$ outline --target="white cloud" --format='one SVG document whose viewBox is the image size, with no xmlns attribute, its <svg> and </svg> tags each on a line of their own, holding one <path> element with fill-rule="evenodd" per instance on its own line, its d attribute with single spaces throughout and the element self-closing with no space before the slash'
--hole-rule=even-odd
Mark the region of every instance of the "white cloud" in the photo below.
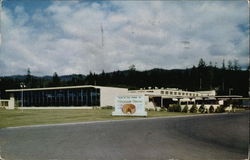
<svg viewBox="0 0 250 160">
<path fill-rule="evenodd" d="M 0 57 L 1 65 L 1 74 L 5 75 L 18 74 L 24 74 L 26 69 L 29 67 L 33 74 L 40 75 L 51 74 L 56 71 L 59 75 L 66 74 L 79 73 L 86 74 L 90 71 L 95 72 L 119 70 L 127 69 L 131 64 L 135 64 L 137 69 L 141 70 L 155 68 L 182 68 L 191 67 L 197 64 L 200 58 L 204 58 L 207 62 L 210 61 L 216 62 L 220 65 L 223 59 L 227 60 L 232 59 L 238 59 L 240 64 L 247 64 L 247 59 L 249 51 L 248 42 L 248 33 L 238 26 L 248 25 L 248 10 L 247 5 L 242 2 L 231 1 L 229 2 L 208 2 L 191 1 L 185 2 L 161 1 L 154 2 L 132 1 L 125 2 L 115 1 L 96 3 L 87 3 L 63 1 L 57 1 L 44 10 L 37 8 L 33 14 L 26 11 L 25 7 L 17 6 L 13 11 L 5 7 L 2 13 L 2 44 Z M 102 40 L 101 25 L 103 28 L 103 42 L 104 46 L 102 48 Z"/>
</svg>

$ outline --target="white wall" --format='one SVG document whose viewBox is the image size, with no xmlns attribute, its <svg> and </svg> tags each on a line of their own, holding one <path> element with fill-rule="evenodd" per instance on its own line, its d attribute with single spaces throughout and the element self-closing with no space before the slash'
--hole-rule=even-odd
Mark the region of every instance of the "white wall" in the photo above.
<svg viewBox="0 0 250 160">
<path fill-rule="evenodd" d="M 216 91 L 214 90 L 210 90 L 212 91 L 199 91 L 197 92 L 201 94 L 201 96 L 215 96 L 216 95 Z"/>
<path fill-rule="evenodd" d="M 15 105 L 15 101 L 14 97 L 11 97 L 9 101 L 9 105 L 8 109 L 14 109 Z"/>
<path fill-rule="evenodd" d="M 114 106 L 115 104 L 115 97 L 119 95 L 124 95 L 128 94 L 128 89 L 124 88 L 120 88 L 104 87 L 99 87 L 100 89 L 100 106 Z"/>
<path fill-rule="evenodd" d="M 0 107 L 3 107 L 7 109 L 14 109 L 15 105 L 15 100 L 12 96 L 8 101 L 8 99 L 4 100 L 0 100 Z M 7 102 L 8 105 L 6 106 L 2 106 L 1 103 L 5 102 L 3 103 Z"/>
</svg>

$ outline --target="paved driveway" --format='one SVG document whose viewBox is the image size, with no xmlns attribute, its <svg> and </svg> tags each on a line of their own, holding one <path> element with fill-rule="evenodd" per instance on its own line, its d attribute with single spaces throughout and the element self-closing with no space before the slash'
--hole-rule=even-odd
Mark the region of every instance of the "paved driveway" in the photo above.
<svg viewBox="0 0 250 160">
<path fill-rule="evenodd" d="M 3 158 L 7 160 L 89 160 L 169 160 L 167 159 L 176 160 L 199 160 L 204 159 L 215 160 L 246 159 L 248 154 L 249 120 L 249 112 L 247 113 L 240 113 L 209 115 L 185 117 L 176 117 L 149 119 L 143 119 L 120 121 L 114 121 L 91 123 L 72 124 L 32 127 L 27 127 L 0 129 L 0 153 Z"/>
</svg>

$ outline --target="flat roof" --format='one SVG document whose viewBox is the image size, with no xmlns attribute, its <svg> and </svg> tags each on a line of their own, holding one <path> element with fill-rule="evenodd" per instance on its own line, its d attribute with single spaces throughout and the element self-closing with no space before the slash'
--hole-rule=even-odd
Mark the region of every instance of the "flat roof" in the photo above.
<svg viewBox="0 0 250 160">
<path fill-rule="evenodd" d="M 235 100 L 250 100 L 250 98 L 232 98 Z"/>
<path fill-rule="evenodd" d="M 237 95 L 222 95 L 220 96 L 214 96 L 217 98 L 226 98 L 224 99 L 231 98 L 243 98 L 243 96 Z"/>
<path fill-rule="evenodd" d="M 5 91 L 8 92 L 13 92 L 26 91 L 30 91 L 45 90 L 55 90 L 64 89 L 68 89 L 83 88 L 99 88 L 97 89 L 104 88 L 115 88 L 124 89 L 128 89 L 126 88 L 113 87 L 103 86 L 87 85 L 83 85 L 79 86 L 68 86 L 58 87 L 54 87 L 38 88 L 32 88 L 16 89 L 9 89 Z"/>
<path fill-rule="evenodd" d="M 186 92 L 191 93 L 198 93 L 195 91 L 189 91 L 181 90 L 167 89 L 145 89 L 141 90 L 128 90 L 131 92 L 141 92 L 146 93 L 144 92 L 149 93 L 151 92 L 149 91 L 168 91 L 179 92 L 183 92 L 188 93 Z M 198 94 L 200 94 L 199 92 Z"/>
</svg>

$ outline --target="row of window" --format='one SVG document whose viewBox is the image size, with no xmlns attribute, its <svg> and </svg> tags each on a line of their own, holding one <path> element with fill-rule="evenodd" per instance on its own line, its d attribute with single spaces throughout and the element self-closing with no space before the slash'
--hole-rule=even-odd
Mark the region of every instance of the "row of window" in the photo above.
<svg viewBox="0 0 250 160">
<path fill-rule="evenodd" d="M 183 92 L 169 91 L 164 91 L 166 92 L 162 91 L 161 90 L 161 94 L 172 95 L 185 96 L 200 96 L 198 94 L 194 93 Z"/>
<path fill-rule="evenodd" d="M 0 107 L 8 107 L 8 101 L 0 101 Z"/>
<path fill-rule="evenodd" d="M 52 90 L 32 91 L 25 91 L 22 93 L 19 92 L 15 93 L 15 97 L 21 102 L 19 103 L 23 103 L 23 106 L 99 106 L 100 104 L 100 89 L 65 89 L 63 90 Z"/>
</svg>

